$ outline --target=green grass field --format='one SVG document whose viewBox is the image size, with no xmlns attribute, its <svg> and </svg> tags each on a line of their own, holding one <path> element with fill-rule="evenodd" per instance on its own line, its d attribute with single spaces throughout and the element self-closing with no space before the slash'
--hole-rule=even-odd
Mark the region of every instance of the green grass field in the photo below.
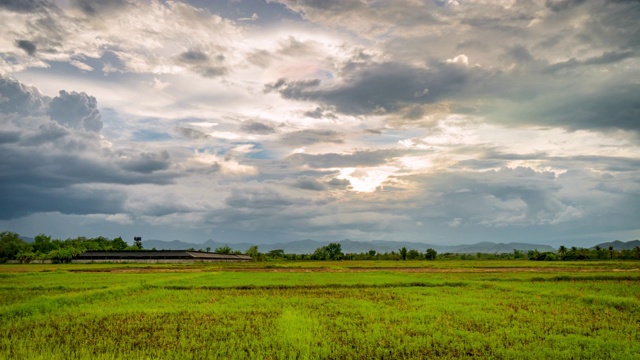
<svg viewBox="0 0 640 360">
<path fill-rule="evenodd" d="M 227 358 L 291 359 L 454 358 L 559 359 L 599 358 L 624 359 L 640 358 L 640 262 L 542 262 L 494 261 L 376 262 L 372 261 L 187 264 L 166 265 L 128 264 L 0 265 L 0 359 L 151 359 L 162 358 L 191 359 Z"/>
</svg>

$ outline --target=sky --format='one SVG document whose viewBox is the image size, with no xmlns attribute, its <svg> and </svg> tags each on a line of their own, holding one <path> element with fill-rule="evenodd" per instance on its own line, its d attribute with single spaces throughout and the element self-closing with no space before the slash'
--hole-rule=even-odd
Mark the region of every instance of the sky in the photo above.
<svg viewBox="0 0 640 360">
<path fill-rule="evenodd" d="M 625 241 L 640 237 L 640 1 L 557 0 L 351 0 L 228 0 L 214 1 L 102 0 L 0 0 L 0 229 L 31 237 L 42 233 L 58 238 L 99 236 L 167 240 L 272 243 L 300 240 L 391 240 L 450 245 L 487 241 L 586 246 L 617 239 Z"/>
</svg>

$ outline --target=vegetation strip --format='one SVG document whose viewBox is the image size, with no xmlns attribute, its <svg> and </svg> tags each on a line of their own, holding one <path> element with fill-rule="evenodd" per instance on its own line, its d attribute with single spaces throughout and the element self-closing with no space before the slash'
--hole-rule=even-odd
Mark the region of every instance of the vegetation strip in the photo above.
<svg viewBox="0 0 640 360">
<path fill-rule="evenodd" d="M 310 285 L 250 285 L 228 286 L 181 286 L 177 285 L 165 286 L 159 286 L 147 285 L 151 288 L 162 288 L 170 290 L 277 290 L 300 289 L 354 289 L 377 288 L 394 288 L 417 287 L 463 287 L 469 285 L 462 282 L 447 282 L 439 284 L 435 283 L 417 282 L 399 283 L 375 284 L 332 284 Z"/>
</svg>

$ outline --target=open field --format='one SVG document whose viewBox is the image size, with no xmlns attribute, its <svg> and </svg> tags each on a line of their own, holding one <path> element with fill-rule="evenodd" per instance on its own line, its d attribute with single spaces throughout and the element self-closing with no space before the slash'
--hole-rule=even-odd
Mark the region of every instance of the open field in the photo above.
<svg viewBox="0 0 640 360">
<path fill-rule="evenodd" d="M 0 265 L 0 358 L 24 359 L 211 358 L 269 358 L 273 359 L 481 357 L 498 358 L 640 358 L 640 262 L 545 262 L 501 261 L 277 262 L 238 264 L 126 264 Z"/>
</svg>

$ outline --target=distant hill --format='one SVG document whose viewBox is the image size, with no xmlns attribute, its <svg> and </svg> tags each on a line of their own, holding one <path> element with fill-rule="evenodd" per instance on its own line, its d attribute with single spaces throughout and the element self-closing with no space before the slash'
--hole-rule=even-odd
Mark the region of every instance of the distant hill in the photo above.
<svg viewBox="0 0 640 360">
<path fill-rule="evenodd" d="M 424 252 L 427 248 L 432 248 L 440 253 L 479 253 L 511 253 L 514 249 L 522 251 L 537 250 L 542 252 L 549 251 L 555 251 L 556 249 L 547 245 L 522 243 L 503 243 L 483 242 L 472 244 L 450 246 L 411 242 L 400 242 L 379 240 L 375 241 L 355 241 L 347 239 L 339 241 L 317 241 L 308 239 L 283 243 L 265 244 L 258 245 L 261 252 L 266 252 L 277 249 L 283 249 L 286 253 L 307 254 L 313 253 L 318 248 L 333 242 L 341 243 L 343 253 L 360 253 L 372 250 L 379 252 L 386 252 L 397 251 L 401 248 L 414 249 Z M 189 243 L 176 240 L 172 241 L 150 240 L 143 241 L 144 249 L 159 249 L 174 250 L 191 248 L 198 249 L 205 249 L 210 246 L 211 251 L 219 247 L 228 246 L 235 250 L 244 251 L 255 244 L 247 243 L 240 243 L 234 244 L 216 242 L 210 239 L 200 244 Z"/>
<path fill-rule="evenodd" d="M 210 239 L 203 243 L 198 243 L 198 244 L 179 241 L 179 240 L 168 241 L 156 240 L 143 240 L 143 247 L 144 249 L 171 250 L 183 250 L 191 248 L 198 250 L 205 250 L 208 246 L 212 251 L 215 249 L 221 247 L 228 246 L 235 250 L 245 251 L 254 244 L 247 243 L 233 244 L 216 242 Z"/>
<path fill-rule="evenodd" d="M 608 249 L 612 245 L 614 250 L 628 250 L 632 249 L 637 246 L 640 246 L 640 240 L 635 239 L 637 240 L 627 241 L 629 242 L 623 242 L 619 240 L 615 240 L 615 241 L 598 244 L 595 246 L 599 246 L 604 249 Z"/>
<path fill-rule="evenodd" d="M 524 251 L 537 250 L 541 252 L 556 251 L 556 249 L 551 246 L 547 245 L 523 243 L 517 243 L 513 242 L 507 243 L 479 242 L 481 243 L 466 245 L 452 246 L 450 250 L 444 252 L 465 253 L 510 253 L 514 250 Z"/>
</svg>

